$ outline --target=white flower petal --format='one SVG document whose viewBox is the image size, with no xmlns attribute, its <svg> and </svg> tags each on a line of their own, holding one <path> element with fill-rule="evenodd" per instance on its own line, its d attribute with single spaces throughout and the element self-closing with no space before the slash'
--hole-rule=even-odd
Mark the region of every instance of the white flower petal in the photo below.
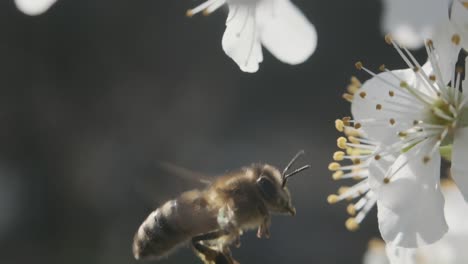
<svg viewBox="0 0 468 264">
<path fill-rule="evenodd" d="M 449 230 L 443 215 L 443 209 L 444 201 L 440 192 L 435 192 L 429 193 L 427 192 L 423 195 L 419 195 L 418 200 L 421 202 L 414 207 L 410 206 L 403 208 L 397 212 L 389 209 L 379 202 L 377 204 L 378 210 L 379 228 L 382 236 L 385 241 L 393 246 L 408 248 L 415 248 L 433 243 L 441 239 L 444 234 Z"/>
<path fill-rule="evenodd" d="M 24 13 L 32 16 L 39 15 L 43 13 L 49 9 L 57 0 L 15 0 L 15 3 L 18 9 Z"/>
<path fill-rule="evenodd" d="M 454 73 L 455 67 L 461 47 L 461 45 L 455 45 L 452 41 L 452 37 L 456 32 L 454 28 L 453 24 L 448 21 L 439 25 L 432 39 L 435 47 L 437 56 L 436 56 L 438 67 L 440 68 L 442 76 L 441 77 L 444 83 L 448 84 L 452 77 Z"/>
<path fill-rule="evenodd" d="M 466 223 L 466 219 L 468 219 L 468 205 L 454 183 L 442 186 L 442 191 L 444 195 L 445 199 L 445 205 L 444 212 L 448 225 L 450 229 L 449 234 L 465 236 L 468 241 L 468 226 Z"/>
<path fill-rule="evenodd" d="M 389 169 L 389 175 L 393 175 L 390 179 L 390 183 L 384 183 L 382 172 L 370 166 L 370 184 L 372 189 L 376 194 L 378 198 L 378 211 L 379 225 L 382 236 L 386 242 L 394 246 L 409 248 L 416 247 L 436 242 L 446 233 L 448 228 L 444 216 L 444 199 L 440 190 L 440 156 L 437 151 L 432 156 L 429 162 L 425 163 L 422 161 L 424 155 L 431 149 L 432 145 L 425 142 L 417 145 L 405 153 L 400 155 L 395 162 Z"/>
<path fill-rule="evenodd" d="M 225 32 L 222 41 L 223 51 L 236 62 L 242 71 L 249 72 L 254 72 L 258 71 L 260 62 L 262 62 L 263 58 L 260 42 L 258 38 L 257 25 L 255 13 L 255 8 L 251 6 L 235 5 L 229 5 L 229 15 L 227 19 Z"/>
<path fill-rule="evenodd" d="M 387 244 L 386 247 L 386 252 L 391 264 L 418 264 L 418 262 L 416 256 L 416 250 L 414 249 L 397 247 Z"/>
<path fill-rule="evenodd" d="M 449 0 L 383 0 L 384 12 L 382 16 L 382 26 L 385 33 L 390 33 L 397 42 L 409 48 L 418 48 L 423 46 L 425 39 L 431 37 L 434 32 L 434 26 L 447 19 L 449 6 Z"/>
<path fill-rule="evenodd" d="M 457 129 L 454 138 L 452 153 L 452 167 L 451 169 L 453 178 L 461 192 L 466 202 L 468 202 L 468 127 Z"/>
<path fill-rule="evenodd" d="M 368 138 L 390 144 L 399 140 L 398 132 L 403 131 L 412 126 L 412 121 L 422 119 L 421 111 L 413 112 L 409 112 L 410 108 L 414 109 L 415 104 L 401 98 L 388 96 L 390 91 L 397 92 L 401 90 L 400 85 L 400 80 L 403 80 L 412 85 L 416 83 L 414 71 L 410 69 L 398 70 L 392 71 L 392 74 L 386 72 L 378 74 L 378 77 L 374 77 L 365 82 L 354 97 L 351 107 L 352 116 L 362 125 L 362 130 Z M 382 105 L 382 110 L 377 110 L 376 105 Z M 391 118 L 397 122 L 392 125 L 390 122 Z M 395 105 L 390 105 L 390 102 L 395 102 Z M 404 104 L 408 107 L 403 107 L 399 104 Z M 369 122 L 369 120 L 374 120 L 377 122 Z M 361 96 L 361 93 L 365 93 L 365 96 Z M 396 78 L 392 75 L 396 75 L 399 79 Z M 401 114 L 394 112 L 401 111 Z M 387 111 L 391 109 L 395 111 Z"/>
<path fill-rule="evenodd" d="M 312 55 L 316 48 L 317 42 L 317 34 L 315 28 L 307 19 L 301 11 L 288 0 L 271 0 L 260 2 L 257 7 L 257 16 L 259 27 L 259 32 L 262 43 L 276 58 L 285 63 L 292 64 L 298 64 L 304 62 Z"/>
<path fill-rule="evenodd" d="M 451 16 L 451 20 L 454 24 L 459 34 L 461 35 L 462 45 L 464 49 L 468 50 L 468 8 L 463 5 L 460 0 L 454 0 L 453 2 Z"/>
</svg>

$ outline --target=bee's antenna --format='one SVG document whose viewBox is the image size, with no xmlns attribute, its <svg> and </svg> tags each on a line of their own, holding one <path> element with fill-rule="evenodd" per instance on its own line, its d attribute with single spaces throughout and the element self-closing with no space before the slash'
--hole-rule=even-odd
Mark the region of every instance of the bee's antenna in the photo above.
<svg viewBox="0 0 468 264">
<path fill-rule="evenodd" d="M 298 158 L 304 154 L 305 154 L 304 150 L 301 150 L 296 154 L 288 164 L 283 171 L 282 175 L 283 181 L 283 187 L 286 185 L 287 181 L 288 178 L 291 177 L 296 174 L 310 168 L 312 166 L 310 165 L 306 165 L 290 173 L 286 174 L 287 172 L 290 168 L 295 162 Z"/>
</svg>

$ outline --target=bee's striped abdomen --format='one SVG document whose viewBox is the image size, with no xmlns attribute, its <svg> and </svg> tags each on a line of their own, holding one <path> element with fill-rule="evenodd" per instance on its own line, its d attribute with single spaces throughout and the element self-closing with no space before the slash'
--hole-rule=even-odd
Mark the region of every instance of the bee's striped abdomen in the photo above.
<svg viewBox="0 0 468 264">
<path fill-rule="evenodd" d="M 154 258 L 158 258 L 166 255 L 179 245 L 189 240 L 192 236 L 212 230 L 217 228 L 216 217 L 213 217 L 207 208 L 206 203 L 201 192 L 197 191 L 193 191 L 182 194 L 178 199 L 168 201 L 162 206 L 151 213 L 143 223 L 135 235 L 133 246 L 133 252 L 136 259 Z"/>
</svg>

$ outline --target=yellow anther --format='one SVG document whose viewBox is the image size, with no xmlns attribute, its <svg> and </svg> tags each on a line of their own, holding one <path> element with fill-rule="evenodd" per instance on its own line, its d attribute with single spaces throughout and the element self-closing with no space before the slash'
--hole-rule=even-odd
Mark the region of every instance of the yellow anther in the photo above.
<svg viewBox="0 0 468 264">
<path fill-rule="evenodd" d="M 386 68 L 385 64 L 383 64 L 379 66 L 379 70 L 382 72 L 386 71 Z"/>
<path fill-rule="evenodd" d="M 345 137 L 341 137 L 337 139 L 337 146 L 341 149 L 346 149 L 347 147 L 347 139 Z"/>
<path fill-rule="evenodd" d="M 427 156 L 425 156 L 423 157 L 423 161 L 426 165 L 431 159 L 431 157 Z"/>
<path fill-rule="evenodd" d="M 368 248 L 371 250 L 385 250 L 385 243 L 381 239 L 373 238 L 369 241 L 368 246 Z"/>
<path fill-rule="evenodd" d="M 354 127 L 355 129 L 359 129 L 363 126 L 359 123 L 355 123 Z"/>
<path fill-rule="evenodd" d="M 390 183 L 390 179 L 388 178 L 384 178 L 384 181 L 383 179 L 384 184 L 386 184 Z"/>
<path fill-rule="evenodd" d="M 405 132 L 399 132 L 398 135 L 399 137 L 403 138 L 407 136 L 407 133 Z"/>
<path fill-rule="evenodd" d="M 205 16 L 207 16 L 211 15 L 212 11 L 211 13 L 208 9 L 204 9 L 206 10 L 203 10 L 202 14 Z"/>
<path fill-rule="evenodd" d="M 390 97 L 394 97 L 395 94 L 394 91 L 389 91 L 389 95 Z"/>
<path fill-rule="evenodd" d="M 194 14 L 192 10 L 190 9 L 186 11 L 186 16 L 189 17 L 193 17 Z"/>
<path fill-rule="evenodd" d="M 346 221 L 345 225 L 348 230 L 353 232 L 358 230 L 359 228 L 359 224 L 356 220 L 355 218 L 350 218 Z"/>
<path fill-rule="evenodd" d="M 351 187 L 343 186 L 338 189 L 338 194 L 341 195 L 347 192 L 350 188 Z"/>
<path fill-rule="evenodd" d="M 358 165 L 361 164 L 361 159 L 357 158 L 352 160 L 354 165 Z"/>
<path fill-rule="evenodd" d="M 362 70 L 363 66 L 362 62 L 360 61 L 356 62 L 355 65 L 356 69 L 361 70 Z"/>
<path fill-rule="evenodd" d="M 456 34 L 454 34 L 451 39 L 452 43 L 456 44 L 454 45 L 459 45 L 461 40 L 461 39 L 460 35 Z"/>
<path fill-rule="evenodd" d="M 345 153 L 342 151 L 338 151 L 334 153 L 333 158 L 336 161 L 342 161 L 344 159 Z"/>
<path fill-rule="evenodd" d="M 352 216 L 356 215 L 356 209 L 354 204 L 350 204 L 347 206 L 347 210 L 348 214 L 350 214 Z"/>
<path fill-rule="evenodd" d="M 377 104 L 376 106 L 376 110 L 381 110 L 383 108 L 381 104 Z"/>
<path fill-rule="evenodd" d="M 420 71 L 420 68 L 416 66 L 414 68 L 413 66 L 413 71 L 416 73 Z"/>
<path fill-rule="evenodd" d="M 328 195 L 327 200 L 329 204 L 334 204 L 338 202 L 339 202 L 339 197 L 337 195 L 333 194 L 329 195 L 329 197 Z"/>
<path fill-rule="evenodd" d="M 395 119 L 391 118 L 389 121 L 390 125 L 393 125 L 391 126 L 395 125 L 396 121 Z"/>
<path fill-rule="evenodd" d="M 347 86 L 347 89 L 348 93 L 353 94 L 355 94 L 359 89 L 359 87 L 357 85 L 351 84 Z"/>
<path fill-rule="evenodd" d="M 378 161 L 379 160 L 381 159 L 381 156 L 378 154 L 374 156 L 374 159 Z"/>
<path fill-rule="evenodd" d="M 463 1 L 462 4 L 464 7 L 468 9 L 468 2 Z"/>
<path fill-rule="evenodd" d="M 348 93 L 344 93 L 342 96 L 342 98 L 349 102 L 352 102 L 354 98 L 354 97 L 353 95 Z"/>
<path fill-rule="evenodd" d="M 334 180 L 338 180 L 342 179 L 342 178 L 344 174 L 344 172 L 340 170 L 336 171 L 332 176 L 333 181 Z"/>
<path fill-rule="evenodd" d="M 329 164 L 328 169 L 331 171 L 336 171 L 340 170 L 341 166 L 340 164 L 336 162 L 333 162 Z"/>
<path fill-rule="evenodd" d="M 385 37 L 385 42 L 390 45 L 392 44 L 393 40 L 390 34 L 387 34 Z"/>
<path fill-rule="evenodd" d="M 351 84 L 352 84 L 358 87 L 361 87 L 362 84 L 357 77 L 353 76 L 352 76 L 350 80 Z"/>
<path fill-rule="evenodd" d="M 360 143 L 359 139 L 353 136 L 349 136 L 348 139 L 351 143 L 356 144 L 360 144 Z"/>
<path fill-rule="evenodd" d="M 426 42 L 426 45 L 429 47 L 433 47 L 433 41 L 430 39 L 429 38 Z"/>
<path fill-rule="evenodd" d="M 429 79 L 434 82 L 435 80 L 436 82 L 436 76 L 434 75 L 429 75 Z"/>
<path fill-rule="evenodd" d="M 363 100 L 366 96 L 367 95 L 366 92 L 360 92 L 359 95 Z"/>
<path fill-rule="evenodd" d="M 407 82 L 405 81 L 401 81 L 400 83 L 400 87 L 404 88 L 408 88 L 409 86 Z"/>
<path fill-rule="evenodd" d="M 345 126 L 343 121 L 339 119 L 335 120 L 335 128 L 338 130 L 336 131 L 343 132 L 345 127 Z"/>
</svg>

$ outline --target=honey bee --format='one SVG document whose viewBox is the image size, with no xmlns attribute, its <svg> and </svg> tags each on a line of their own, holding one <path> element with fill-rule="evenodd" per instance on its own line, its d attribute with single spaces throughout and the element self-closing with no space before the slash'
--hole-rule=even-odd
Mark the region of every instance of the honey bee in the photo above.
<svg viewBox="0 0 468 264">
<path fill-rule="evenodd" d="M 136 259 L 153 259 L 157 260 L 169 254 L 181 245 L 190 241 L 195 254 L 206 264 L 234 264 L 239 263 L 231 256 L 230 245 L 240 246 L 240 237 L 244 231 L 257 228 L 257 238 L 270 237 L 269 227 L 271 223 L 271 214 L 287 214 L 293 216 L 297 213 L 291 201 L 291 196 L 286 184 L 289 178 L 309 168 L 308 164 L 289 173 L 291 167 L 305 151 L 299 151 L 282 172 L 272 165 L 266 164 L 255 164 L 227 174 L 220 177 L 209 183 L 204 190 L 192 190 L 181 194 L 178 198 L 168 201 L 151 213 L 139 228 L 134 237 L 133 246 L 133 254 Z"/>
</svg>

